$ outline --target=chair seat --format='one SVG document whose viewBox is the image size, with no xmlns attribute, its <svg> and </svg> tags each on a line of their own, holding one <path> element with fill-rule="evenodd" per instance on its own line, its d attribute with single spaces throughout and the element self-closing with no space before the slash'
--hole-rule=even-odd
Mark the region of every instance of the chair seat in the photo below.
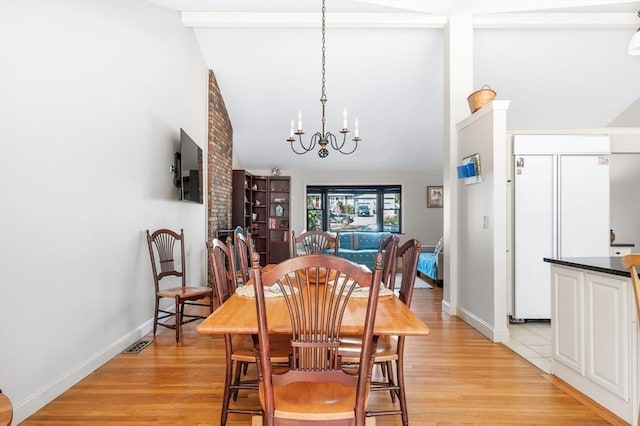
<svg viewBox="0 0 640 426">
<path fill-rule="evenodd" d="M 274 390 L 275 417 L 280 418 L 303 420 L 329 420 L 354 418 L 355 393 L 352 388 L 339 383 L 327 382 L 296 382 L 281 386 L 274 386 Z M 260 398 L 263 402 L 263 386 L 261 382 L 260 387 Z"/>
<path fill-rule="evenodd" d="M 375 356 L 375 363 L 395 360 L 398 358 L 397 351 L 397 338 L 390 336 L 381 336 L 378 340 Z M 344 337 L 339 340 L 341 341 L 339 351 L 343 363 L 358 363 L 360 360 L 360 350 L 361 340 L 357 337 Z"/>
<path fill-rule="evenodd" d="M 234 335 L 232 338 L 232 342 L 233 352 L 231 358 L 235 361 L 256 363 L 255 351 L 252 339 L 250 335 Z M 273 363 L 288 363 L 291 350 L 291 336 L 287 335 L 270 335 L 271 357 Z"/>
<path fill-rule="evenodd" d="M 11 402 L 7 396 L 0 392 L 0 426 L 6 426 L 10 425 L 13 417 L 13 410 Z"/>
<path fill-rule="evenodd" d="M 196 297 L 200 297 L 212 294 L 212 287 L 175 287 L 163 289 L 157 292 L 157 296 L 173 298 L 177 295 L 181 295 L 182 296 L 187 295 Z"/>
</svg>

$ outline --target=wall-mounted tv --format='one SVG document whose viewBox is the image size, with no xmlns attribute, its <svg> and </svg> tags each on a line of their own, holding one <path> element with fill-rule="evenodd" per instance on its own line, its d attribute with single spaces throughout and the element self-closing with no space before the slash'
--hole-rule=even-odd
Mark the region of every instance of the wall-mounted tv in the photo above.
<svg viewBox="0 0 640 426">
<path fill-rule="evenodd" d="M 202 150 L 196 142 L 181 128 L 180 131 L 180 151 L 175 153 L 174 166 L 174 185 L 178 188 L 180 200 L 199 203 L 203 203 L 203 155 Z"/>
</svg>

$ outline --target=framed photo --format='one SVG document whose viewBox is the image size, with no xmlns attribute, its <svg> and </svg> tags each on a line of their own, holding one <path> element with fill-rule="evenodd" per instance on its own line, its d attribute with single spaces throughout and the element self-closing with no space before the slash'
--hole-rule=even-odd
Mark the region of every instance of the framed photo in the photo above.
<svg viewBox="0 0 640 426">
<path fill-rule="evenodd" d="M 443 208 L 443 186 L 427 186 L 427 208 Z"/>
</svg>

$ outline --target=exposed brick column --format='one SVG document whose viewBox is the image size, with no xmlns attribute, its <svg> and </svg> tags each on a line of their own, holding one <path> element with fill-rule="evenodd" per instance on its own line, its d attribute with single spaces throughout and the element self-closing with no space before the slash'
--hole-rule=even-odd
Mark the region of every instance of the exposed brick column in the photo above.
<svg viewBox="0 0 640 426">
<path fill-rule="evenodd" d="M 207 233 L 209 242 L 216 237 L 216 232 L 220 229 L 229 229 L 231 224 L 232 206 L 232 156 L 233 144 L 231 123 L 213 71 L 209 70 L 208 121 L 207 177 L 208 181 L 207 190 Z"/>
</svg>

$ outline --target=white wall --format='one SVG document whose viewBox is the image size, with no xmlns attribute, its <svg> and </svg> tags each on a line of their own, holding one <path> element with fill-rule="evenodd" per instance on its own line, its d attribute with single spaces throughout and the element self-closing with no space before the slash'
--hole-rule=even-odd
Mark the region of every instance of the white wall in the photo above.
<svg viewBox="0 0 640 426">
<path fill-rule="evenodd" d="M 205 281 L 205 206 L 179 202 L 169 171 L 182 127 L 204 148 L 207 143 L 207 71 L 192 30 L 183 28 L 178 13 L 141 0 L 113 1 L 0 1 L 0 172 L 3 183 L 0 187 L 2 248 L 0 254 L 0 387 L 12 399 L 15 410 L 14 423 L 18 423 L 150 330 L 154 297 L 144 230 L 165 227 L 185 230 L 189 260 L 188 273 L 194 284 Z"/>
<path fill-rule="evenodd" d="M 467 185 L 461 178 L 451 184 L 458 184 L 457 210 L 458 214 L 456 226 L 458 238 L 456 252 L 450 253 L 458 259 L 457 282 L 451 291 L 457 291 L 457 312 L 460 317 L 493 341 L 508 341 L 507 314 L 507 181 L 506 142 L 506 111 L 510 101 L 494 101 L 457 125 L 458 164 L 462 164 L 462 158 L 479 153 L 482 182 Z"/>
<path fill-rule="evenodd" d="M 405 170 L 374 172 L 339 172 L 333 171 L 321 172 L 298 170 L 282 170 L 282 175 L 291 176 L 291 202 L 294 207 L 291 219 L 291 229 L 298 233 L 306 228 L 306 186 L 313 185 L 402 185 L 402 219 L 403 235 L 401 235 L 401 243 L 412 238 L 418 239 L 424 246 L 435 245 L 442 235 L 443 208 L 426 208 L 426 186 L 442 185 L 442 170 Z M 269 175 L 271 170 L 250 170 L 251 174 L 262 175 Z"/>
</svg>

